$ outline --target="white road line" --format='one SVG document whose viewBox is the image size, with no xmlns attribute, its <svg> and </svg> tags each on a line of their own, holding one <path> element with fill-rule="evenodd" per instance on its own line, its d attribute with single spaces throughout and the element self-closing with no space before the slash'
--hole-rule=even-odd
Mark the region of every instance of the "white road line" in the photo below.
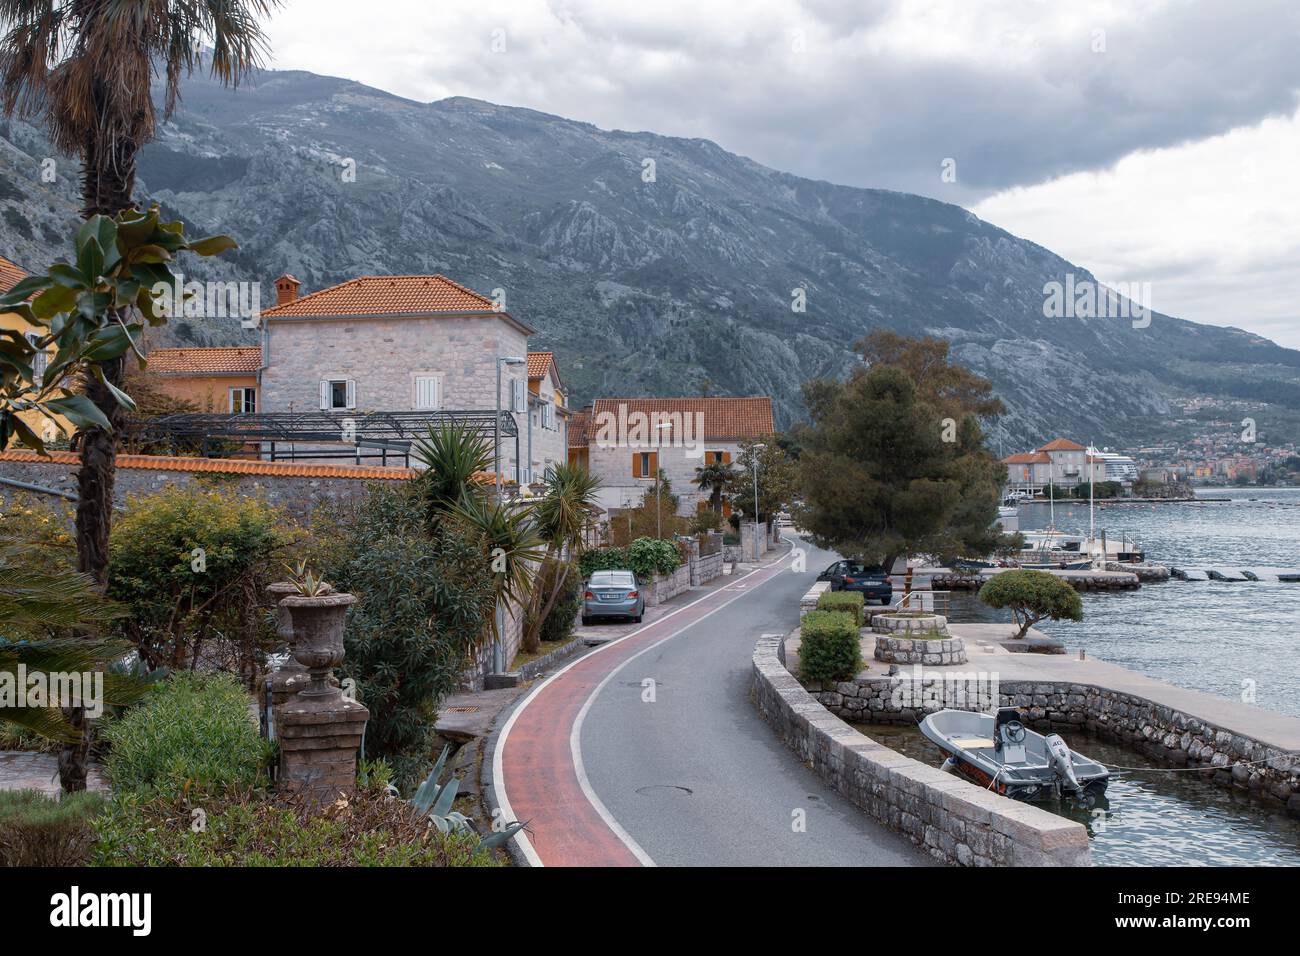
<svg viewBox="0 0 1300 956">
<path fill-rule="evenodd" d="M 585 774 L 580 751 L 580 732 L 584 718 L 594 699 L 613 676 L 630 661 L 676 636 L 752 591 L 740 590 L 737 594 L 696 620 L 651 645 L 622 663 L 594 689 L 581 708 L 570 736 L 570 746 L 580 786 L 592 806 L 611 830 L 644 866 L 655 865 L 649 856 L 610 814 L 593 790 Z M 730 590 L 729 586 L 709 593 L 630 633 L 598 647 L 590 653 L 571 662 L 534 688 L 511 714 L 501 731 L 493 755 L 493 781 L 502 820 L 512 822 L 516 819 L 508 798 L 503 769 L 503 754 L 509 733 L 518 717 L 542 690 L 574 666 L 708 599 L 721 591 Z M 530 866 L 545 866 L 524 831 L 520 831 L 514 838 Z M 742 580 L 766 568 L 754 568 L 742 576 Z M 767 567 L 779 567 L 786 557 Z"/>
</svg>

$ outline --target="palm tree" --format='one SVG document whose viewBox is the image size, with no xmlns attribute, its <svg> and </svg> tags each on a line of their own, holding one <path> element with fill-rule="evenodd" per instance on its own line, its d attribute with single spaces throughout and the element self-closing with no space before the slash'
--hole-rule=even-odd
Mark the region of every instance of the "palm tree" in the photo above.
<svg viewBox="0 0 1300 956">
<path fill-rule="evenodd" d="M 7 31 L 0 40 L 0 104 L 6 116 L 42 117 L 57 150 L 80 157 L 83 216 L 112 216 L 132 206 L 138 153 L 154 135 L 157 117 L 150 84 L 157 67 L 164 76 L 163 119 L 170 116 L 179 100 L 181 80 L 203 65 L 202 42 L 210 43 L 209 72 L 224 85 L 234 86 L 260 65 L 267 46 L 257 19 L 281 5 L 278 0 L 0 0 L 0 27 Z M 76 439 L 80 455 L 76 520 L 78 567 L 102 588 L 106 583 L 117 443 L 125 411 L 116 396 L 123 382 L 124 356 L 97 363 L 84 382 L 85 393 L 109 424 L 79 428 Z M 87 752 L 66 748 L 60 757 L 60 777 L 64 790 L 84 790 Z M 78 707 L 67 715 L 76 727 L 85 719 Z M 121 322 L 110 311 L 105 322 Z"/>
<path fill-rule="evenodd" d="M 708 491 L 710 496 L 710 506 L 715 513 L 721 514 L 722 508 L 722 494 L 723 490 L 734 475 L 734 468 L 730 465 L 717 460 L 695 469 L 695 484 L 703 491 Z"/>
<path fill-rule="evenodd" d="M 103 672 L 105 704 L 125 704 L 137 698 L 145 686 L 110 669 L 132 649 L 129 644 L 70 637 L 75 628 L 81 630 L 124 616 L 124 609 L 104 599 L 88 576 L 64 568 L 50 567 L 31 548 L 3 542 L 0 546 L 0 672 L 15 682 L 20 666 L 31 674 Z M 66 743 L 78 743 L 84 734 L 83 726 L 75 726 L 56 706 L 1 706 L 0 720 L 53 740 Z"/>
<path fill-rule="evenodd" d="M 564 588 L 572 565 L 571 559 L 582 546 L 584 533 L 596 510 L 596 493 L 601 481 L 581 466 L 562 464 L 548 469 L 544 478 L 546 489 L 544 496 L 533 506 L 533 513 L 541 536 L 547 543 L 545 562 L 551 573 L 538 576 L 549 584 L 548 588 L 534 588 L 526 616 L 522 645 L 525 650 L 536 651 L 540 645 L 540 635 L 542 626 Z"/>
</svg>

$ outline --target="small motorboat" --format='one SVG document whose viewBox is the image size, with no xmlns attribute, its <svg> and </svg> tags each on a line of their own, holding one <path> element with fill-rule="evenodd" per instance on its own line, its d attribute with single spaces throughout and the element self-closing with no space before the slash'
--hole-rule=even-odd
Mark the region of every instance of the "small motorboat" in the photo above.
<svg viewBox="0 0 1300 956">
<path fill-rule="evenodd" d="M 999 708 L 995 715 L 947 709 L 925 716 L 920 725 L 921 732 L 949 755 L 943 767 L 997 793 L 1016 799 L 1029 800 L 1068 796 L 1090 803 L 1103 796 L 1110 774 L 1104 766 L 1071 750 L 1057 733 L 1041 735 L 1025 727 L 1018 708 Z"/>
</svg>

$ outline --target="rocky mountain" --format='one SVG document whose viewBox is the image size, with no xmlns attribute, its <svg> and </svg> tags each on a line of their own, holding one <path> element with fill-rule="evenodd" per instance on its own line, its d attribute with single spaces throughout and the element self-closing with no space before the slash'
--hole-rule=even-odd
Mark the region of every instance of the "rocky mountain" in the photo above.
<svg viewBox="0 0 1300 956">
<path fill-rule="evenodd" d="M 187 263 L 192 276 L 261 280 L 268 303 L 274 276 L 292 271 L 308 291 L 361 274 L 441 272 L 487 294 L 504 289 L 506 307 L 542 331 L 534 346 L 555 348 L 577 403 L 599 396 L 654 393 L 772 394 L 783 426 L 803 415 L 798 386 L 809 377 L 843 373 L 855 361 L 850 344 L 876 326 L 949 338 L 957 358 L 993 380 L 1010 409 L 998 435 L 1007 449 L 1060 433 L 1116 444 L 1160 435 L 1175 396 L 1201 393 L 1265 399 L 1291 422 L 1300 406 L 1300 354 L 1244 331 L 1206 326 L 1155 313 L 1144 329 L 1125 318 L 1044 318 L 1044 284 L 1092 281 L 1088 272 L 953 205 L 903 193 L 838 186 L 778 172 L 705 141 L 603 129 L 559 117 L 462 98 L 420 104 L 344 79 L 270 70 L 235 93 L 198 78 L 186 85 L 182 107 L 142 155 L 139 198 L 157 200 L 200 232 L 228 232 L 242 247 L 223 261 Z M 54 157 L 39 130 L 14 120 L 0 125 L 0 252 L 28 267 L 51 260 L 76 213 L 76 162 Z M 180 342 L 231 343 L 248 336 L 233 319 L 180 322 L 165 334 Z"/>
</svg>

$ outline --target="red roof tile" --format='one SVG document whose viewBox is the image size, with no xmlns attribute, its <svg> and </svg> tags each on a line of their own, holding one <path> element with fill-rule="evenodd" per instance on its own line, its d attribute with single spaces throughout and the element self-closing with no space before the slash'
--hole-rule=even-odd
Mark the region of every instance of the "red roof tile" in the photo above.
<svg viewBox="0 0 1300 956">
<path fill-rule="evenodd" d="M 650 416 L 658 414 L 699 414 L 703 416 L 703 441 L 747 439 L 772 434 L 775 430 L 771 399 L 764 396 L 743 397 L 620 398 L 597 399 L 593 406 L 593 419 L 598 421 L 609 415 L 618 421 L 624 406 L 628 414 L 636 412 Z"/>
<path fill-rule="evenodd" d="M 265 318 L 404 315 L 452 312 L 484 312 L 493 310 L 494 301 L 441 275 L 412 275 L 408 276 L 363 276 L 298 298 L 286 304 L 263 310 L 261 315 Z"/>
<path fill-rule="evenodd" d="M 368 466 L 274 462 L 239 459 L 214 459 L 123 454 L 116 457 L 117 468 L 206 473 L 244 474 L 283 477 L 330 477 L 381 480 L 406 480 L 414 477 L 416 473 L 414 469 Z M 11 449 L 0 454 L 0 461 L 25 462 L 52 462 L 75 465 L 79 463 L 79 455 L 70 452 L 52 451 L 47 458 L 33 451 Z"/>
<path fill-rule="evenodd" d="M 17 265 L 4 257 L 0 257 L 0 294 L 6 293 L 20 281 L 28 276 L 27 272 Z"/>
<path fill-rule="evenodd" d="M 255 373 L 261 365 L 261 348 L 255 347 L 214 347 L 154 349 L 148 355 L 149 369 L 163 375 L 214 374 L 234 374 Z"/>
<path fill-rule="evenodd" d="M 1039 463 L 1046 464 L 1051 462 L 1050 456 L 1042 452 L 1033 452 L 1029 453 L 1021 453 L 1015 454 L 1005 457 L 1002 461 L 1007 464 L 1034 464 Z"/>
<path fill-rule="evenodd" d="M 567 430 L 567 443 L 569 448 L 587 448 L 589 444 L 588 431 L 591 415 L 587 410 L 573 412 L 569 420 Z"/>
<path fill-rule="evenodd" d="M 1063 438 L 1058 438 L 1036 449 L 1036 451 L 1044 452 L 1057 451 L 1085 451 L 1084 446 Z"/>
</svg>

